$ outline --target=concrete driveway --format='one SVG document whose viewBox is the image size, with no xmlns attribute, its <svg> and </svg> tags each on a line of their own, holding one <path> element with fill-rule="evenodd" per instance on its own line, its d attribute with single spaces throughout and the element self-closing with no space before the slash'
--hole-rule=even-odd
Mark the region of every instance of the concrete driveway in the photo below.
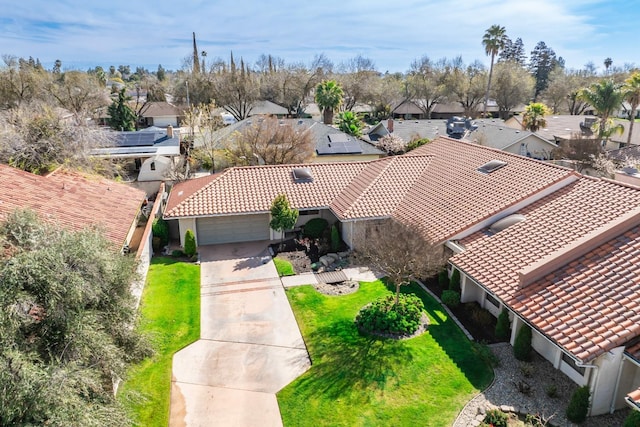
<svg viewBox="0 0 640 427">
<path fill-rule="evenodd" d="M 175 354 L 173 361 L 170 426 L 259 426 L 264 427 L 283 426 L 275 393 L 310 368 L 308 353 L 274 265 L 267 251 L 267 241 L 199 247 L 201 258 L 201 339 Z"/>
</svg>

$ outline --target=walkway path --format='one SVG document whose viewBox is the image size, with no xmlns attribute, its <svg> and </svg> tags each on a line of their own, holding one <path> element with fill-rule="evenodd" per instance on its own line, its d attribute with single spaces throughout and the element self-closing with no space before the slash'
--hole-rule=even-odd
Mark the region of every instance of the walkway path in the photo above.
<svg viewBox="0 0 640 427">
<path fill-rule="evenodd" d="M 201 272 L 201 339 L 174 355 L 171 401 L 170 427 L 188 426 L 263 427 L 280 427 L 282 423 L 275 393 L 310 368 L 308 353 L 274 265 L 266 250 L 266 242 L 248 243 L 199 247 L 202 261 Z"/>
</svg>

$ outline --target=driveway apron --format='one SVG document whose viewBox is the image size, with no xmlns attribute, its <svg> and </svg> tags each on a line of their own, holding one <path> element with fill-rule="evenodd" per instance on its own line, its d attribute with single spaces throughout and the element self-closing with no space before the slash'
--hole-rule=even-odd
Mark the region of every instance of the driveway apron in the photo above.
<svg viewBox="0 0 640 427">
<path fill-rule="evenodd" d="M 310 368 L 310 360 L 297 324 L 274 265 L 266 249 L 267 242 L 246 243 L 205 246 L 199 248 L 201 259 L 201 339 L 174 354 L 171 399 L 170 426 L 234 426 L 241 427 L 258 426 L 262 427 L 283 426 L 275 393 Z"/>
</svg>

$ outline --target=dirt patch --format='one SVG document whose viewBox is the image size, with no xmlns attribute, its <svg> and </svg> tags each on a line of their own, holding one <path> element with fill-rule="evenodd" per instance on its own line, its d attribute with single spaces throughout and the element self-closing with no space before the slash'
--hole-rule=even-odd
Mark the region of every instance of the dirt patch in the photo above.
<svg viewBox="0 0 640 427">
<path fill-rule="evenodd" d="M 326 295 L 345 295 L 349 294 L 354 293 L 359 289 L 359 282 L 357 281 L 347 280 L 347 281 L 331 284 L 323 283 L 315 284 L 314 288 L 319 292 Z"/>
<path fill-rule="evenodd" d="M 304 251 L 292 251 L 290 252 L 282 252 L 277 254 L 277 258 L 283 259 L 291 263 L 296 274 L 299 274 L 312 271 L 311 266 L 311 262 L 309 258 Z"/>
</svg>

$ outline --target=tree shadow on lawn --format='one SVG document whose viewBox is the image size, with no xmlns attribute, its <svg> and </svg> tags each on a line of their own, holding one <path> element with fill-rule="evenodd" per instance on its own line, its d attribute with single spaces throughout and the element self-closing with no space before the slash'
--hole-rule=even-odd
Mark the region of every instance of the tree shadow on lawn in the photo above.
<svg viewBox="0 0 640 427">
<path fill-rule="evenodd" d="M 430 318 L 430 323 L 427 331 L 436 342 L 476 389 L 482 390 L 493 380 L 493 370 L 487 361 L 483 359 L 474 346 L 440 304 L 415 283 L 401 287 L 401 293 L 417 295 L 424 303 L 425 309 Z"/>
<path fill-rule="evenodd" d="M 402 368 L 402 364 L 410 363 L 413 357 L 410 350 L 400 342 L 394 340 L 361 336 L 352 320 L 342 319 L 322 328 L 315 330 L 309 337 L 309 342 L 315 342 L 314 348 L 310 349 L 313 366 L 313 372 L 300 379 L 300 387 L 312 394 L 322 394 L 332 399 L 337 399 L 350 394 L 350 390 L 361 390 L 372 389 L 383 390 L 389 385 L 394 385 L 398 384 L 397 370 Z"/>
</svg>

